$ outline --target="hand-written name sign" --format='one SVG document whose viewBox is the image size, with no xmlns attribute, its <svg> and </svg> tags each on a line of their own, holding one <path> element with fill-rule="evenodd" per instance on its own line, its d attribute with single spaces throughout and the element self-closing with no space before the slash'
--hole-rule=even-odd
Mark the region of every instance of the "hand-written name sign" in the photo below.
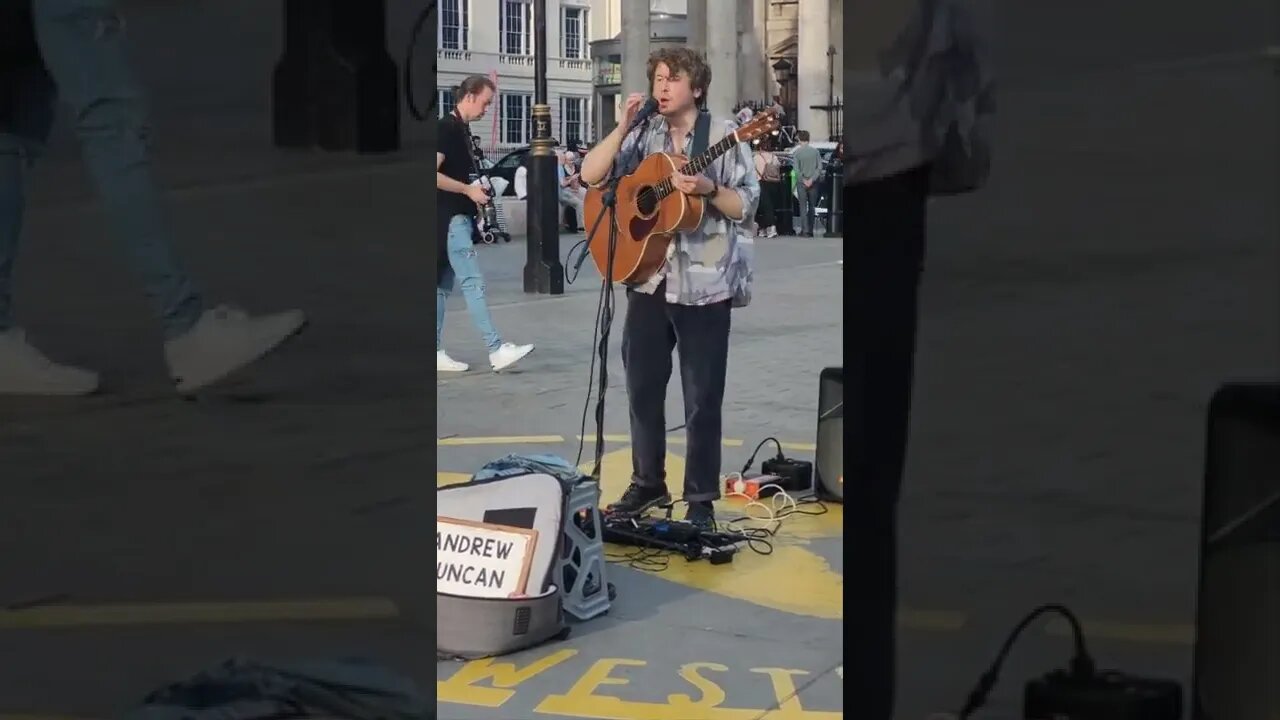
<svg viewBox="0 0 1280 720">
<path fill-rule="evenodd" d="M 474 597 L 505 598 L 524 594 L 537 538 L 538 531 L 437 516 L 437 592 Z"/>
</svg>

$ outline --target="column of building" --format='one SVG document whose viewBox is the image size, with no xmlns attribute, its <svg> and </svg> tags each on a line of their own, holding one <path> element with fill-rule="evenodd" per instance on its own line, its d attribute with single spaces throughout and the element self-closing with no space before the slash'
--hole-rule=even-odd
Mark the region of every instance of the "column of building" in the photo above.
<svg viewBox="0 0 1280 720">
<path fill-rule="evenodd" d="M 624 103 L 627 96 L 632 93 L 642 93 L 647 94 L 651 92 L 647 78 L 647 62 L 650 50 L 651 27 L 649 1 L 622 1 L 621 6 L 622 30 L 622 73 L 621 84 L 622 90 L 620 102 Z"/>
<path fill-rule="evenodd" d="M 828 51 L 831 39 L 831 10 L 828 0 L 805 0 L 797 5 L 799 10 L 797 68 L 797 129 L 808 130 L 813 140 L 826 140 L 830 133 L 829 116 L 827 111 L 812 107 L 828 105 L 830 92 Z"/>
<path fill-rule="evenodd" d="M 712 81 L 708 95 L 707 109 L 716 117 L 732 117 L 734 106 L 740 101 L 738 76 L 739 62 L 738 3 L 734 2 L 716 3 L 716 15 L 708 18 L 704 28 L 706 39 L 706 54 L 712 74 Z"/>
<path fill-rule="evenodd" d="M 752 1 L 740 5 L 738 20 L 739 74 L 739 98 L 743 100 L 762 101 L 768 99 L 770 94 L 766 85 L 764 55 L 766 51 L 761 13 L 761 3 Z"/>
<path fill-rule="evenodd" d="M 687 34 L 686 43 L 690 47 L 703 52 L 707 47 L 707 38 L 708 16 L 707 0 L 688 0 L 686 12 Z"/>
</svg>

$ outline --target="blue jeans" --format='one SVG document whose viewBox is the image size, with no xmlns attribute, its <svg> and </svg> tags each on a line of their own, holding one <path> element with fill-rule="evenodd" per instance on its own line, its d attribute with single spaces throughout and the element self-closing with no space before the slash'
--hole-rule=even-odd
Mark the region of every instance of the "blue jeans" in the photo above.
<svg viewBox="0 0 1280 720">
<path fill-rule="evenodd" d="M 436 344 L 437 350 L 441 349 L 447 297 L 453 290 L 456 279 L 461 288 L 469 313 L 489 352 L 496 351 L 503 343 L 493 324 L 486 300 L 484 279 L 479 266 L 477 252 L 472 239 L 472 220 L 463 214 L 450 218 L 447 234 L 447 245 L 449 265 L 440 269 L 437 291 L 437 323 Z"/>
<path fill-rule="evenodd" d="M 48 74 L 35 67 L 21 74 L 16 116 L 8 128 L 0 128 L 0 332 L 12 326 L 12 275 L 23 223 L 24 175 L 47 143 L 59 95 L 71 109 L 83 158 L 114 232 L 126 249 L 130 266 L 139 274 L 148 300 L 161 320 L 165 338 L 173 338 L 189 330 L 203 313 L 203 301 L 174 255 L 171 230 L 160 191 L 152 175 L 148 142 L 149 128 L 145 98 L 129 65 L 123 41 L 124 25 L 111 0 L 39 0 L 32 5 L 37 40 Z"/>
</svg>

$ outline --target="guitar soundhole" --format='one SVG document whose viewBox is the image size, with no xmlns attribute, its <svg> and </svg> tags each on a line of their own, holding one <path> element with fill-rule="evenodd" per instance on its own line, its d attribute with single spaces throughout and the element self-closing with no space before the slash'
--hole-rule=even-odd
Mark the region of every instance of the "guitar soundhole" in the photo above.
<svg viewBox="0 0 1280 720">
<path fill-rule="evenodd" d="M 639 214 L 646 217 L 652 215 L 656 210 L 658 206 L 658 200 L 654 188 L 650 187 L 643 187 L 638 192 L 636 198 L 636 204 Z"/>
</svg>

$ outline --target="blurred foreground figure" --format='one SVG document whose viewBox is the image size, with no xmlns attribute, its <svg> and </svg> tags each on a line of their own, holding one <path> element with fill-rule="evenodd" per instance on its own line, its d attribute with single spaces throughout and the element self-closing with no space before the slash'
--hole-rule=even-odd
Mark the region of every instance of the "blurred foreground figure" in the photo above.
<svg viewBox="0 0 1280 720">
<path fill-rule="evenodd" d="M 975 21 L 965 0 L 881 0 L 854 4 L 852 70 L 846 78 L 848 116 L 845 147 L 846 239 L 851 240 L 853 277 L 849 279 L 854 314 L 849 343 L 853 365 L 852 434 L 853 482 L 846 485 L 847 528 L 858 592 L 850 595 L 846 623 L 852 638 L 846 658 L 847 693 L 859 699 L 860 719 L 889 720 L 894 716 L 897 583 L 897 510 L 906 463 L 918 315 L 918 298 L 926 251 L 926 210 L 930 197 L 970 192 L 984 186 L 989 167 L 981 120 L 991 112 L 990 84 Z"/>
<path fill-rule="evenodd" d="M 257 318 L 228 307 L 209 308 L 174 255 L 172 234 L 162 196 L 152 175 L 148 143 L 149 126 L 144 96 L 125 55 L 123 19 L 109 0 L 0 0 L 0 394 L 85 396 L 99 388 L 96 372 L 54 363 L 32 345 L 14 321 L 12 310 L 12 279 L 23 221 L 25 176 L 47 142 L 59 97 L 70 107 L 85 163 L 113 230 L 121 243 L 163 328 L 165 360 L 179 393 L 193 393 L 216 382 L 267 354 L 305 327 L 305 316 L 298 310 Z"/>
</svg>

